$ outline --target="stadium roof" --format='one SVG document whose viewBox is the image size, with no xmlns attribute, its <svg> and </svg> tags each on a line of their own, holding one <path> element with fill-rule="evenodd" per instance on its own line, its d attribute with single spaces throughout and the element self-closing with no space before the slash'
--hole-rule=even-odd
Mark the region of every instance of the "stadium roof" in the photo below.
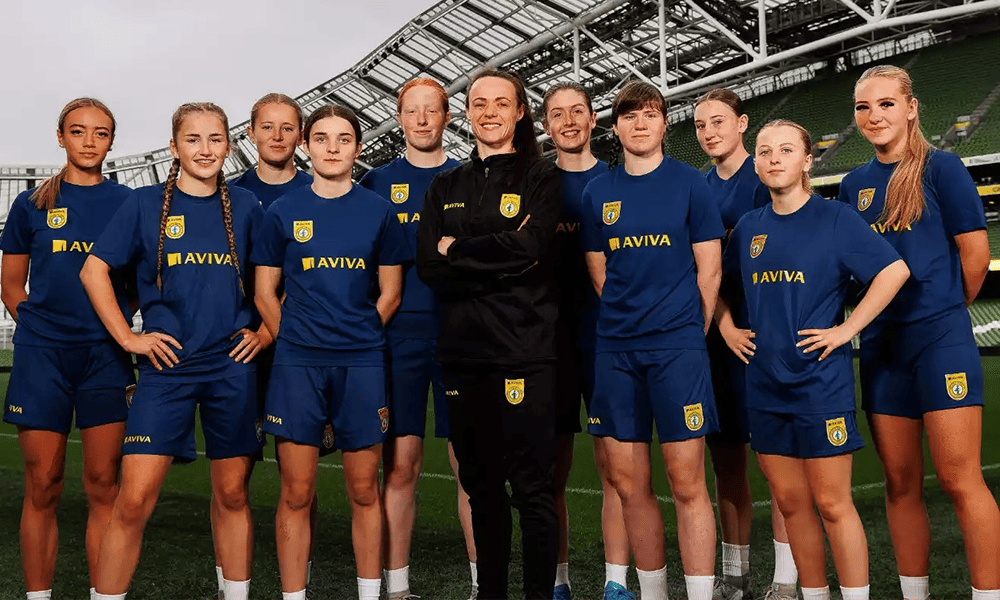
<svg viewBox="0 0 1000 600">
<path fill-rule="evenodd" d="M 366 132 L 362 168 L 383 164 L 400 154 L 404 142 L 393 118 L 397 92 L 408 79 L 422 75 L 440 81 L 450 93 L 452 119 L 445 136 L 445 148 L 452 157 L 466 158 L 474 145 L 464 116 L 465 88 L 470 74 L 483 67 L 500 67 L 518 72 L 526 82 L 530 99 L 540 107 L 543 91 L 556 82 L 578 81 L 593 93 L 595 108 L 606 113 L 615 92 L 626 79 L 639 78 L 656 83 L 670 100 L 685 102 L 712 86 L 750 85 L 783 72 L 823 60 L 848 57 L 853 51 L 926 32 L 941 41 L 983 28 L 995 30 L 1000 0 L 874 0 L 867 4 L 847 0 L 443 0 L 409 22 L 349 70 L 306 91 L 297 98 L 306 112 L 333 101 L 355 109 Z M 171 158 L 166 148 L 109 160 L 105 170 L 123 184 L 138 186 L 163 181 Z M 14 195 L 55 171 L 53 167 L 0 167 L 0 213 L 5 214 Z M 257 163 L 256 150 L 246 137 L 246 121 L 233 127 L 234 149 L 226 165 L 227 175 L 239 172 Z M 299 167 L 308 168 L 306 156 L 298 151 Z"/>
</svg>

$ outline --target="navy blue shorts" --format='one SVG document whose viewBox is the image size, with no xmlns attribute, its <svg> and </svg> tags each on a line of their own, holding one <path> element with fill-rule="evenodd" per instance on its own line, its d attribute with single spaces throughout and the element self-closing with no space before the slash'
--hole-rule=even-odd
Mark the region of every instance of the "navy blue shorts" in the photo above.
<svg viewBox="0 0 1000 600">
<path fill-rule="evenodd" d="M 324 448 L 337 448 L 348 451 L 366 448 L 383 442 L 389 427 L 390 415 L 386 395 L 386 375 L 384 365 L 368 366 L 306 366 L 274 364 L 267 399 L 263 429 L 269 434 L 303 444 Z"/>
<path fill-rule="evenodd" d="M 718 422 L 711 384 L 707 350 L 678 350 L 633 351 L 623 352 L 597 352 L 595 363 L 595 387 L 591 403 L 589 433 L 599 436 L 609 436 L 621 441 L 651 442 L 652 425 L 654 418 L 660 443 L 680 441 L 703 436 L 718 430 Z"/>
<path fill-rule="evenodd" d="M 856 425 L 856 410 L 819 414 L 776 413 L 751 409 L 749 413 L 751 432 L 751 447 L 753 451 L 762 454 L 787 456 L 806 459 L 834 456 L 858 450 L 865 445 Z"/>
<path fill-rule="evenodd" d="M 195 438 L 195 409 L 200 408 L 201 422 L 205 443 L 205 454 L 210 459 L 220 459 L 251 455 L 259 451 L 263 444 L 262 424 L 256 398 L 257 375 L 254 366 L 235 363 L 221 376 L 200 381 L 187 377 L 182 380 L 172 380 L 169 375 L 144 374 L 138 382 L 129 411 L 123 453 L 173 456 L 178 462 L 190 462 L 196 459 Z"/>
<path fill-rule="evenodd" d="M 82 429 L 126 420 L 128 412 L 125 389 L 135 381 L 131 357 L 115 343 L 107 342 L 84 347 L 43 347 L 20 344 L 15 346 L 12 369 L 5 399 L 4 421 L 21 427 L 67 433 L 72 429 L 74 410 L 77 428 Z"/>
<path fill-rule="evenodd" d="M 706 339 L 711 367 L 712 384 L 719 421 L 719 431 L 709 435 L 707 442 L 714 446 L 736 446 L 750 443 L 750 434 L 746 387 L 746 365 L 729 349 L 714 323 Z"/>
<path fill-rule="evenodd" d="M 984 378 L 981 359 L 972 332 L 971 318 L 963 306 L 915 323 L 871 325 L 863 332 L 860 367 L 862 394 L 862 406 L 867 412 L 918 419 L 926 412 L 984 404 Z"/>
<path fill-rule="evenodd" d="M 390 340 L 389 349 L 390 377 L 391 384 L 389 433 L 394 436 L 414 435 L 424 437 L 426 429 L 428 390 L 433 390 L 434 402 L 435 437 L 448 438 L 447 405 L 441 367 L 434 359 L 437 346 L 436 340 L 409 339 Z"/>
</svg>

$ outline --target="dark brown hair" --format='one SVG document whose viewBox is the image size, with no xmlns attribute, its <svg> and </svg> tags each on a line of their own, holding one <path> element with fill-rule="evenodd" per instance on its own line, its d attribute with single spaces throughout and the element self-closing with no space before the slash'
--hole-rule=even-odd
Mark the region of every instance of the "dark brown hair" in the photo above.
<svg viewBox="0 0 1000 600">
<path fill-rule="evenodd" d="M 485 69 L 476 73 L 470 80 L 466 89 L 466 108 L 470 108 L 470 99 L 469 94 L 476 81 L 486 77 L 492 77 L 502 79 L 511 83 L 515 89 L 516 101 L 519 107 L 523 108 L 523 114 L 520 120 L 516 123 L 513 140 L 513 146 L 517 154 L 523 159 L 536 159 L 540 157 L 540 152 L 535 133 L 532 111 L 527 99 L 527 95 L 523 82 L 517 74 L 509 71 L 494 69 Z"/>
<path fill-rule="evenodd" d="M 338 117 L 348 121 L 351 125 L 356 135 L 356 143 L 362 144 L 362 132 L 360 122 L 356 114 L 350 109 L 341 105 L 335 104 L 327 104 L 317 109 L 309 115 L 304 127 L 304 138 L 308 144 L 309 136 L 314 125 L 319 121 L 325 118 L 334 117 Z"/>
<path fill-rule="evenodd" d="M 543 109 L 542 113 L 543 122 L 547 117 L 547 112 L 549 103 L 552 97 L 557 93 L 563 91 L 575 91 L 583 96 L 589 113 L 593 113 L 592 99 L 588 91 L 580 84 L 573 82 L 556 84 L 547 90 L 543 98 Z"/>
<path fill-rule="evenodd" d="M 726 88 L 715 88 L 702 95 L 694 104 L 695 109 L 701 104 L 708 101 L 717 101 L 722 103 L 729 107 L 735 114 L 737 118 L 745 114 L 743 111 L 741 99 L 736 93 Z"/>
</svg>

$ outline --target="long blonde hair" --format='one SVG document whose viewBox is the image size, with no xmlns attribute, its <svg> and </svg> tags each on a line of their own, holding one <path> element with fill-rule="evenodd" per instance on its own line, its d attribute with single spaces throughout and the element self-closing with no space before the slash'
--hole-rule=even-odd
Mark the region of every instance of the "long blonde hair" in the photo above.
<svg viewBox="0 0 1000 600">
<path fill-rule="evenodd" d="M 67 172 L 67 166 L 63 166 L 59 172 L 43 181 L 32 194 L 31 198 L 35 203 L 38 210 L 51 210 L 55 207 L 60 188 Z M 66 119 L 71 112 L 79 108 L 94 107 L 106 114 L 111 121 L 111 140 L 113 144 L 116 127 L 116 120 L 108 107 L 97 99 L 82 96 L 67 103 L 60 113 L 58 119 L 58 132 L 65 134 L 64 128 Z"/>
<path fill-rule="evenodd" d="M 884 210 L 880 218 L 886 225 L 895 229 L 904 229 L 921 218 L 925 203 L 923 188 L 923 175 L 927 159 L 931 146 L 922 133 L 919 120 L 919 113 L 913 119 L 908 121 L 906 142 L 903 156 L 891 176 L 886 190 Z M 867 69 L 861 76 L 856 85 L 872 77 L 882 77 L 894 80 L 898 83 L 900 91 L 908 104 L 913 101 L 912 81 L 906 70 L 892 65 L 881 65 Z"/>
</svg>

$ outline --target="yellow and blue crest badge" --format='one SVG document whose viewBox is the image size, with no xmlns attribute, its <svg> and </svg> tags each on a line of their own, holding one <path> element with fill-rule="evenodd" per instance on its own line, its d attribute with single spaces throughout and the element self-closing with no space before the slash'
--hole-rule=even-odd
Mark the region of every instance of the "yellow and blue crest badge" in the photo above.
<svg viewBox="0 0 1000 600">
<path fill-rule="evenodd" d="M 859 191 L 857 207 L 859 211 L 864 211 L 871 205 L 875 192 L 875 188 L 867 188 Z"/>
<path fill-rule="evenodd" d="M 392 201 L 397 204 L 401 204 L 407 200 L 409 195 L 409 184 L 391 184 L 390 197 Z"/>
<path fill-rule="evenodd" d="M 967 376 L 965 372 L 960 373 L 946 374 L 945 376 L 948 393 L 951 398 L 956 401 L 963 400 L 966 396 L 968 391 Z"/>
<path fill-rule="evenodd" d="M 386 433 L 388 429 L 389 425 L 389 407 L 383 407 L 378 409 L 378 414 L 380 421 L 380 427 L 382 433 Z"/>
<path fill-rule="evenodd" d="M 293 221 L 293 235 L 295 240 L 301 243 L 309 241 L 313 235 L 313 221 L 310 220 L 306 221 Z"/>
<path fill-rule="evenodd" d="M 53 229 L 58 229 L 64 226 L 68 219 L 67 208 L 57 208 L 49 209 L 47 213 L 47 225 Z"/>
<path fill-rule="evenodd" d="M 505 379 L 505 396 L 508 402 L 513 405 L 518 405 L 523 401 L 525 393 L 524 388 L 524 379 Z"/>
<path fill-rule="evenodd" d="M 502 215 L 508 218 L 512 218 L 517 215 L 520 209 L 521 196 L 517 194 L 502 194 L 500 202 L 500 211 Z"/>
<path fill-rule="evenodd" d="M 764 248 L 767 236 L 766 233 L 762 235 L 757 235 L 753 237 L 751 242 L 750 249 L 750 257 L 755 258 L 759 256 Z"/>
<path fill-rule="evenodd" d="M 610 202 L 603 203 L 602 212 L 602 220 L 605 225 L 612 225 L 618 220 L 621 210 L 621 201 L 616 201 Z"/>
<path fill-rule="evenodd" d="M 703 427 L 704 421 L 704 416 L 701 402 L 696 404 L 684 406 L 685 419 L 685 423 L 689 430 L 694 431 L 698 431 Z"/>
<path fill-rule="evenodd" d="M 327 423 L 324 429 L 322 437 L 322 443 L 324 448 L 329 450 L 334 448 L 335 438 L 331 423 Z"/>
<path fill-rule="evenodd" d="M 184 235 L 185 231 L 185 223 L 183 214 L 178 216 L 169 216 L 167 219 L 165 235 L 171 239 L 178 239 Z"/>
<path fill-rule="evenodd" d="M 841 446 L 846 443 L 848 436 L 845 420 L 842 416 L 840 418 L 825 420 L 828 440 L 833 446 Z"/>
</svg>

